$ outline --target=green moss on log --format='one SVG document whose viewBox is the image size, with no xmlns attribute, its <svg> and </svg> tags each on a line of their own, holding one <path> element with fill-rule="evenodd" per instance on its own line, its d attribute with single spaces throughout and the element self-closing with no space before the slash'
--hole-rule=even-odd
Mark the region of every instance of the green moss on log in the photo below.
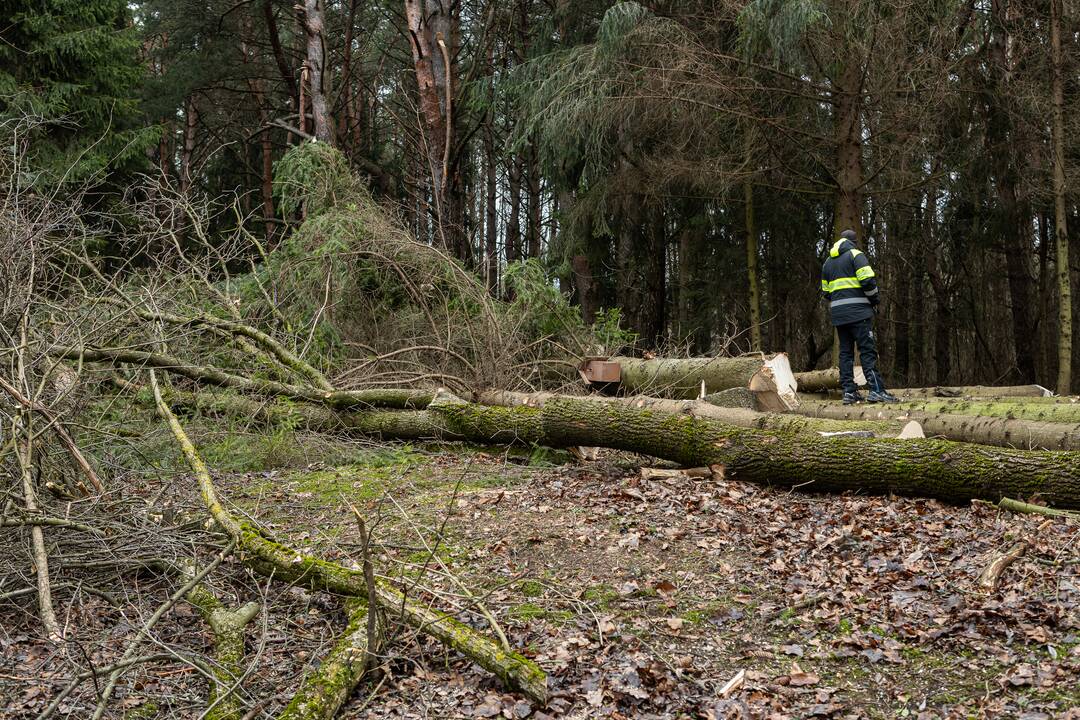
<svg viewBox="0 0 1080 720">
<path fill-rule="evenodd" d="M 1080 508 L 1080 456 L 1070 452 L 1039 452 L 980 446 L 926 439 L 914 440 L 831 438 L 787 432 L 755 430 L 685 415 L 672 415 L 610 403 L 596 403 L 570 397 L 546 400 L 542 408 L 500 408 L 470 409 L 469 405 L 432 403 L 431 412 L 452 414 L 455 430 L 468 435 L 470 417 L 484 418 L 477 434 L 487 434 L 489 425 L 499 423 L 499 412 L 506 412 L 505 427 L 526 425 L 543 429 L 538 441 L 553 446 L 601 446 L 641 453 L 691 466 L 723 464 L 734 477 L 761 484 L 797 488 L 808 491 L 915 495 L 957 503 L 979 498 L 997 502 L 1002 496 L 1027 497 L 1037 494 L 1056 507 Z"/>
</svg>

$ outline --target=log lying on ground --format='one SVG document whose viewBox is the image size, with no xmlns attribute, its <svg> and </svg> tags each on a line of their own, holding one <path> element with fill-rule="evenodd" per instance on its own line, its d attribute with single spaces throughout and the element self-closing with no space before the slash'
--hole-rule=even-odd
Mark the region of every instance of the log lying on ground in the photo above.
<svg viewBox="0 0 1080 720">
<path fill-rule="evenodd" d="M 324 421 L 336 416 L 339 426 L 367 427 L 366 415 L 379 415 L 378 434 L 387 440 L 395 437 L 396 428 L 404 429 L 403 439 L 430 438 L 462 439 L 480 443 L 519 443 L 566 447 L 606 447 L 649 455 L 693 467 L 721 464 L 744 481 L 822 492 L 862 492 L 930 497 L 954 503 L 980 498 L 996 502 L 1002 497 L 1028 497 L 1038 494 L 1050 505 L 1065 508 L 1080 508 L 1080 455 L 1070 452 L 1040 452 L 922 439 L 903 440 L 839 437 L 829 438 L 787 430 L 757 430 L 715 420 L 636 407 L 626 402 L 605 402 L 565 396 L 548 396 L 541 407 L 516 406 L 508 407 L 468 403 L 441 391 L 426 411 L 324 413 Z M 344 570 L 328 563 L 332 571 L 307 558 L 302 566 L 292 566 L 295 554 L 285 548 L 271 553 L 287 566 L 311 574 L 323 587 L 348 589 L 357 579 L 338 575 Z"/>
<path fill-rule="evenodd" d="M 835 367 L 821 370 L 795 373 L 799 393 L 816 393 L 831 390 L 837 390 L 841 389 L 839 369 Z M 854 380 L 858 386 L 865 387 L 867 383 L 861 366 L 855 366 L 854 371 Z"/>
<path fill-rule="evenodd" d="M 748 388 L 758 394 L 759 408 L 763 410 L 782 411 L 797 406 L 796 383 L 786 354 L 780 353 L 770 357 L 752 356 L 732 358 L 648 359 L 617 357 L 611 359 L 619 363 L 621 370 L 620 388 L 629 393 L 683 399 L 693 399 L 701 396 L 703 383 L 705 395 L 731 388 Z"/>
<path fill-rule="evenodd" d="M 344 633 L 315 671 L 304 678 L 300 688 L 284 711 L 278 716 L 278 720 L 332 720 L 348 699 L 367 671 L 368 663 L 368 634 L 366 605 L 351 599 L 347 604 L 349 623 Z"/>
<path fill-rule="evenodd" d="M 861 420 L 841 421 L 781 413 L 766 413 L 743 408 L 721 407 L 704 400 L 669 400 L 643 396 L 623 398 L 590 395 L 574 398 L 581 401 L 611 404 L 622 404 L 635 409 L 670 415 L 684 415 L 723 422 L 742 427 L 792 432 L 831 433 L 866 431 L 885 437 L 899 435 L 904 423 L 887 420 L 865 421 Z M 509 407 L 542 407 L 548 400 L 569 397 L 552 393 L 520 393 L 505 391 L 487 391 L 474 394 L 474 398 L 479 404 Z"/>
<path fill-rule="evenodd" d="M 900 405 L 902 409 L 927 413 L 942 413 L 954 415 L 971 415 L 1059 423 L 1080 424 L 1080 404 L 1072 403 L 1030 402 L 1008 398 L 1001 400 L 933 400 L 905 402 Z"/>
<path fill-rule="evenodd" d="M 209 471 L 164 399 L 151 371 L 151 378 L 158 410 L 169 425 L 184 455 L 196 476 L 204 503 L 213 518 L 243 552 L 248 566 L 275 579 L 355 598 L 367 599 L 368 587 L 363 572 L 301 553 L 294 549 L 270 540 L 253 528 L 238 521 L 219 501 Z M 497 676 L 509 687 L 542 705 L 547 701 L 547 677 L 537 664 L 518 654 L 504 650 L 497 642 L 484 636 L 447 614 L 422 606 L 407 598 L 401 591 L 385 582 L 377 582 L 374 594 L 381 608 L 391 617 L 395 618 L 458 651 Z M 429 413 L 402 411 L 403 415 L 429 415 Z"/>
<path fill-rule="evenodd" d="M 889 389 L 889 392 L 900 398 L 914 400 L 937 398 L 1049 398 L 1053 396 L 1052 392 L 1038 385 L 1023 385 L 1021 386 L 936 386 L 921 388 L 907 388 Z M 830 398 L 839 398 L 842 393 L 838 390 L 830 390 L 826 391 Z"/>
<path fill-rule="evenodd" d="M 488 406 L 468 403 L 441 393 L 427 410 L 458 435 L 478 442 L 529 442 L 557 447 L 600 446 L 636 452 L 680 463 L 688 467 L 721 465 L 733 476 L 746 481 L 816 492 L 855 492 L 930 497 L 949 502 L 962 502 L 977 498 L 997 502 L 1002 496 L 1027 497 L 1037 494 L 1054 507 L 1080 508 L 1080 455 L 1069 452 L 1037 452 L 924 439 L 913 440 L 830 438 L 794 433 L 754 430 L 691 416 L 662 414 L 621 403 L 601 403 L 569 397 L 549 398 L 541 408 Z"/>
<path fill-rule="evenodd" d="M 919 422 L 927 435 L 947 438 L 954 441 L 1023 449 L 1080 450 L 1080 423 L 1069 424 L 973 414 L 958 414 L 942 408 L 937 411 L 916 409 L 920 407 L 936 406 L 936 403 L 889 405 L 843 405 L 804 399 L 795 413 L 803 416 L 848 421 L 879 421 L 914 420 Z M 1039 408 L 1059 407 L 1052 405 L 1040 405 Z M 979 406 L 970 406 L 974 411 Z M 1072 410 L 1070 406 L 1060 406 Z"/>
<path fill-rule="evenodd" d="M 258 615 L 260 605 L 252 601 L 235 610 L 229 610 L 213 592 L 203 583 L 196 583 L 185 597 L 199 612 L 214 634 L 214 659 L 216 664 L 212 669 L 212 677 L 208 708 L 205 717 L 209 720 L 240 720 L 242 707 L 235 696 L 235 688 L 243 675 L 244 643 L 244 627 Z M 183 579 L 189 580 L 196 575 L 193 566 L 181 567 Z"/>
<path fill-rule="evenodd" d="M 315 432 L 330 433 L 343 433 L 398 440 L 425 440 L 434 438 L 453 441 L 461 439 L 442 426 L 438 418 L 432 418 L 426 410 L 404 411 L 384 409 L 336 411 L 317 404 L 285 403 L 273 398 L 265 399 L 231 393 L 209 391 L 191 392 L 162 388 L 161 393 L 166 404 L 174 411 L 186 413 L 196 411 L 207 415 L 245 419 L 257 425 L 277 426 L 287 425 Z M 140 391 L 135 399 L 141 404 L 152 407 L 156 404 L 153 395 L 147 391 Z"/>
</svg>

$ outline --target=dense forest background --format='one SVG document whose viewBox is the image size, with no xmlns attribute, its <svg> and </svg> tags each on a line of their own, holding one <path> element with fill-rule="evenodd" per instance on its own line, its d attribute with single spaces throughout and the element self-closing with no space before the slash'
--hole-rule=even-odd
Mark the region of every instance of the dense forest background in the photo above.
<svg viewBox="0 0 1080 720">
<path fill-rule="evenodd" d="M 819 268 L 829 242 L 844 226 L 858 229 L 884 290 L 877 330 L 893 385 L 1036 382 L 1067 392 L 1075 356 L 1070 292 L 1077 261 L 1068 257 L 1069 226 L 1077 227 L 1078 8 L 1073 0 L 665 0 L 643 3 L 596 0 L 190 0 L 8 0 L 0 13 L 0 112 L 9 117 L 35 116 L 31 180 L 41 192 L 78 192 L 89 217 L 99 208 L 152 207 L 142 175 L 178 194 L 220 202 L 209 228 L 227 239 L 240 227 L 272 251 L 302 218 L 275 190 L 275 164 L 291 146 L 314 139 L 333 144 L 415 237 L 447 250 L 505 298 L 517 261 L 539 262 L 588 322 L 615 309 L 641 350 L 662 347 L 690 353 L 788 351 L 797 370 L 830 365 L 834 339 L 819 294 Z M 94 250 L 104 256 L 119 253 L 104 232 Z"/>
</svg>

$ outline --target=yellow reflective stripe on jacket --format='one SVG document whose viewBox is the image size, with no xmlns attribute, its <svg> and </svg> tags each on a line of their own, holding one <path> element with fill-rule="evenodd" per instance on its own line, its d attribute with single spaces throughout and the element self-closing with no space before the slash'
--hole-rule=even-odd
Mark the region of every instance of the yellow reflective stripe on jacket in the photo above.
<svg viewBox="0 0 1080 720">
<path fill-rule="evenodd" d="M 854 258 L 858 256 L 864 254 L 859 250 L 854 248 L 849 251 L 852 257 Z"/>
<path fill-rule="evenodd" d="M 845 241 L 842 239 L 835 242 L 830 251 L 830 257 L 839 257 L 839 251 L 840 245 Z"/>
<path fill-rule="evenodd" d="M 830 293 L 838 290 L 849 289 L 861 289 L 861 285 L 859 281 L 856 277 L 846 277 L 837 279 L 828 282 L 822 281 L 824 291 Z"/>
<path fill-rule="evenodd" d="M 866 279 L 875 277 L 875 274 L 871 266 L 865 266 L 867 267 L 858 268 L 856 271 L 856 278 L 861 281 Z"/>
</svg>

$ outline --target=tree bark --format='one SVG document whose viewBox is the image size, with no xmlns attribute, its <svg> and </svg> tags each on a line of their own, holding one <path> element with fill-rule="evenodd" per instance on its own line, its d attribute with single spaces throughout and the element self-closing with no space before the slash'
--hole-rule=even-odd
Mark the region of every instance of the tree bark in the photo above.
<svg viewBox="0 0 1080 720">
<path fill-rule="evenodd" d="M 1057 257 L 1056 262 L 1059 301 L 1058 306 L 1058 364 L 1057 389 L 1060 394 L 1068 394 L 1071 390 L 1072 335 L 1071 280 L 1070 274 L 1066 200 L 1063 71 L 1061 36 L 1062 0 L 1050 0 L 1051 12 L 1051 38 L 1053 73 L 1052 88 L 1053 184 L 1055 203 L 1055 233 Z"/>
<path fill-rule="evenodd" d="M 908 403 L 901 406 L 845 406 L 834 403 L 823 403 L 804 400 L 796 411 L 800 415 L 838 420 L 894 420 L 911 419 L 919 422 L 927 435 L 943 437 L 954 441 L 1023 449 L 1080 450 L 1080 412 L 1075 420 L 1046 422 L 1040 419 L 1021 419 L 1026 413 L 1001 410 L 993 414 L 981 412 L 994 406 L 975 403 L 957 403 L 954 407 L 947 403 Z M 1059 407 L 1055 405 L 1037 405 L 1039 409 Z M 1034 412 L 1030 416 L 1038 417 L 1040 413 Z"/>
<path fill-rule="evenodd" d="M 571 264 L 575 294 L 580 307 L 583 320 L 588 325 L 592 325 L 599 310 L 596 293 L 594 289 L 594 282 L 588 256 L 583 254 L 577 254 L 572 257 Z"/>
<path fill-rule="evenodd" d="M 198 582 L 188 591 L 186 598 L 198 611 L 213 633 L 214 637 L 214 666 L 208 705 L 212 708 L 205 716 L 209 720 L 240 720 L 242 707 L 235 697 L 234 688 L 243 675 L 243 661 L 245 653 L 244 629 L 257 615 L 260 609 L 259 603 L 251 602 L 235 610 L 229 610 L 205 584 Z M 194 565 L 182 566 L 181 576 L 186 583 L 196 576 Z"/>
<path fill-rule="evenodd" d="M 903 399 L 932 398 L 990 398 L 1013 397 L 1040 398 L 1049 396 L 1051 392 L 1039 385 L 1020 385 L 1018 386 L 937 386 L 922 388 L 898 388 L 889 392 Z"/>
<path fill-rule="evenodd" d="M 304 0 L 304 28 L 306 36 L 306 50 L 310 100 L 312 109 L 313 133 L 317 140 L 331 144 L 334 140 L 333 124 L 327 99 L 330 95 L 330 82 L 326 67 L 325 18 L 324 0 Z"/>
<path fill-rule="evenodd" d="M 707 397 L 703 400 L 669 400 L 643 396 L 624 398 L 616 398 L 594 395 L 573 398 L 582 401 L 624 405 L 631 408 L 668 415 L 683 415 L 722 422 L 748 428 L 789 432 L 830 433 L 865 431 L 884 436 L 896 436 L 902 428 L 903 423 L 888 420 L 852 421 L 841 421 L 784 413 L 760 412 L 750 408 L 724 406 L 715 404 Z M 480 404 L 507 407 L 542 407 L 547 402 L 568 396 L 551 393 L 522 393 L 503 391 L 485 391 L 475 394 L 475 401 Z"/>
<path fill-rule="evenodd" d="M 795 381 L 786 354 L 781 353 L 770 357 L 752 356 L 733 358 L 705 358 L 645 360 L 627 357 L 611 358 L 621 366 L 621 388 L 629 393 L 667 396 L 684 399 L 700 397 L 703 382 L 705 394 L 736 387 L 749 388 L 760 393 L 774 393 L 780 406 L 764 407 L 771 410 L 789 409 L 797 405 Z"/>
<path fill-rule="evenodd" d="M 926 400 L 901 403 L 898 409 L 959 415 L 967 415 L 1040 421 L 1052 424 L 1058 423 L 1080 424 L 1080 404 L 1070 403 L 1015 401 L 1009 398 L 1004 399 L 946 400 Z"/>
<path fill-rule="evenodd" d="M 462 260 L 468 259 L 460 228 L 452 222 L 458 215 L 457 207 L 460 202 L 456 192 L 460 185 L 460 176 L 454 167 L 455 113 L 458 80 L 455 62 L 458 38 L 457 5 L 444 4 L 441 0 L 405 0 L 405 15 L 419 97 L 419 108 L 422 124 L 421 135 L 438 225 L 436 235 L 442 245 Z"/>
<path fill-rule="evenodd" d="M 365 605 L 351 600 L 348 604 L 349 623 L 343 634 L 316 671 L 305 677 L 300 688 L 277 720 L 332 720 L 348 700 L 353 691 L 363 678 L 368 668 L 368 611 Z"/>
<path fill-rule="evenodd" d="M 991 0 L 989 56 L 989 83 L 986 90 L 987 142 L 993 165 L 994 182 L 997 196 L 1006 273 L 1009 289 L 1015 362 L 1021 381 L 1036 382 L 1035 354 L 1036 349 L 1033 318 L 1031 312 L 1033 296 L 1029 262 L 1030 244 L 1024 234 L 1017 186 L 1019 173 L 1014 130 L 1009 108 L 1006 104 L 1011 96 L 1009 77 L 1010 73 L 1007 45 L 1010 40 L 1007 28 L 1007 0 Z"/>
<path fill-rule="evenodd" d="M 862 131 L 861 108 L 861 95 L 862 67 L 849 56 L 842 71 L 838 86 L 833 93 L 836 164 L 835 177 L 837 188 L 835 207 L 833 240 L 837 239 L 844 229 L 853 229 L 861 239 L 863 235 L 861 222 L 863 174 L 861 135 Z"/>
<path fill-rule="evenodd" d="M 502 408 L 477 405 L 440 395 L 428 410 L 442 417 L 448 428 L 472 441 L 536 443 L 555 447 L 600 446 L 640 453 L 677 462 L 689 467 L 721 465 L 731 477 L 755 483 L 818 492 L 853 492 L 931 497 L 950 502 L 965 502 L 977 497 L 995 502 L 1002 497 L 1027 497 L 1038 494 L 1052 505 L 1065 508 L 1080 507 L 1080 462 L 1073 452 L 1052 453 L 989 447 L 926 439 L 901 440 L 887 439 L 825 438 L 794 433 L 754 430 L 690 416 L 662 415 L 621 404 L 599 403 L 567 397 L 547 401 L 542 408 Z"/>
<path fill-rule="evenodd" d="M 274 12 L 272 0 L 264 0 L 262 5 L 263 13 L 276 64 L 288 90 L 289 95 L 294 107 L 298 108 L 298 112 L 302 113 L 303 109 L 299 107 L 299 89 L 296 81 L 294 69 L 290 66 L 281 43 L 280 36 Z"/>
<path fill-rule="evenodd" d="M 841 390 L 839 371 L 837 367 L 799 373 L 794 374 L 797 383 L 798 392 L 814 393 L 830 390 Z M 854 378 L 857 385 L 865 387 L 867 383 L 864 375 L 861 366 L 854 366 Z"/>
<path fill-rule="evenodd" d="M 193 183 L 193 162 L 196 139 L 195 137 L 198 119 L 198 112 L 193 94 L 186 99 L 185 106 L 185 119 L 180 170 L 180 192 L 185 195 L 189 194 Z"/>
<path fill-rule="evenodd" d="M 762 352 L 760 297 L 757 263 L 758 249 L 758 238 L 755 215 L 753 185 L 748 181 L 743 183 L 744 198 L 748 292 L 751 340 L 751 350 L 755 352 Z"/>
<path fill-rule="evenodd" d="M 488 289 L 493 296 L 498 296 L 499 276 L 498 238 L 499 234 L 497 208 L 498 186 L 498 157 L 495 144 L 495 118 L 494 43 L 489 41 L 486 62 L 491 76 L 489 98 L 492 107 L 484 122 L 485 202 L 485 271 Z"/>
</svg>

